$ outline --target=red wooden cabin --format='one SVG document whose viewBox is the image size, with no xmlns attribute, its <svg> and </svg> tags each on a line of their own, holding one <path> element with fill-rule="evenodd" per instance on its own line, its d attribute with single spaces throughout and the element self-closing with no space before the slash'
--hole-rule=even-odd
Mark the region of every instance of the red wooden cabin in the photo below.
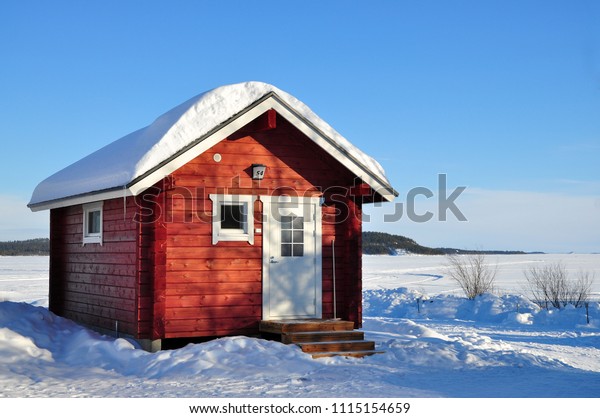
<svg viewBox="0 0 600 418">
<path fill-rule="evenodd" d="M 49 209 L 51 245 L 49 307 L 52 312 L 106 333 L 116 333 L 138 339 L 147 349 L 159 349 L 163 339 L 257 334 L 261 319 L 330 318 L 334 316 L 334 264 L 336 281 L 336 316 L 361 326 L 361 224 L 362 204 L 392 200 L 396 194 L 379 165 L 352 145 L 294 97 L 268 84 L 253 82 L 220 87 L 196 97 L 161 116 L 154 123 L 107 146 L 46 179 L 35 189 L 29 206 L 33 211 Z"/>
</svg>

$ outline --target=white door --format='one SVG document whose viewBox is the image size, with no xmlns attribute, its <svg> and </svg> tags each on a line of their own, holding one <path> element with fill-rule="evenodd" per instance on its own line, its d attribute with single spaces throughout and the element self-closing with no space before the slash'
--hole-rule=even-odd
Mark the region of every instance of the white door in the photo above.
<svg viewBox="0 0 600 418">
<path fill-rule="evenodd" d="M 283 198 L 273 197 L 270 202 L 263 202 L 264 221 L 263 250 L 263 318 L 268 319 L 319 318 L 322 314 L 321 243 L 321 213 L 318 198 Z"/>
</svg>

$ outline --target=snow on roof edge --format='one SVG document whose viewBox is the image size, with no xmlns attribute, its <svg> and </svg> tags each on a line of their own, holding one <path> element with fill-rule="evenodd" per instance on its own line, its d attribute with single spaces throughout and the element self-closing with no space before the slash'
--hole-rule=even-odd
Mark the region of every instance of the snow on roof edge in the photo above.
<svg viewBox="0 0 600 418">
<path fill-rule="evenodd" d="M 274 94 L 302 117 L 325 135 L 393 191 L 382 167 L 379 163 L 353 145 L 297 98 L 269 84 L 260 82 L 247 82 L 218 87 L 193 97 L 158 117 L 149 125 L 117 140 L 61 170 L 43 181 L 35 188 L 28 206 L 32 208 L 50 202 L 117 189 L 124 189 L 130 184 L 192 145 L 200 138 L 228 121 L 269 94 Z"/>
</svg>

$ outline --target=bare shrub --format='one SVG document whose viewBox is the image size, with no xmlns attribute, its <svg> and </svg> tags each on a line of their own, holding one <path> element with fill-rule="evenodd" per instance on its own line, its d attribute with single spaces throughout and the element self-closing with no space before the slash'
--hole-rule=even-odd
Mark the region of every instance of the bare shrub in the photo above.
<svg viewBox="0 0 600 418">
<path fill-rule="evenodd" d="M 561 300 L 564 299 L 566 290 L 566 270 L 562 264 L 559 263 L 540 267 L 532 266 L 525 274 L 532 301 L 536 303 L 542 307 L 547 309 L 549 305 L 557 308 L 561 308 Z"/>
<path fill-rule="evenodd" d="M 491 267 L 486 262 L 485 255 L 480 253 L 465 255 L 451 255 L 447 256 L 448 262 L 448 274 L 450 278 L 457 282 L 465 294 L 468 299 L 475 299 L 476 296 L 493 291 L 497 270 L 497 266 Z"/>
<path fill-rule="evenodd" d="M 589 272 L 585 272 L 581 271 L 578 275 L 576 280 L 571 282 L 569 295 L 568 302 L 569 303 L 576 307 L 581 307 L 585 305 L 589 300 L 592 286 L 594 281 L 594 275 Z"/>
<path fill-rule="evenodd" d="M 570 304 L 576 307 L 582 307 L 589 299 L 591 289 L 594 277 L 588 272 L 580 272 L 576 279 L 570 279 L 564 265 L 559 263 L 549 265 L 540 267 L 531 267 L 525 274 L 529 291 L 533 302 L 537 303 L 540 307 L 545 308 L 552 307 L 560 309 Z"/>
</svg>

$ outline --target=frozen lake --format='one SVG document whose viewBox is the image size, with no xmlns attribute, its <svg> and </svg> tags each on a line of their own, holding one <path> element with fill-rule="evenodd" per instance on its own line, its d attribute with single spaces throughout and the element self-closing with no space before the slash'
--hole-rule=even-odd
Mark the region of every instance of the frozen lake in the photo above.
<svg viewBox="0 0 600 418">
<path fill-rule="evenodd" d="M 49 264 L 49 257 L 45 256 L 0 256 L 0 301 L 28 302 L 47 306 L 48 292 Z"/>
<path fill-rule="evenodd" d="M 447 275 L 447 260 L 445 256 L 426 256 L 412 255 L 390 256 L 378 256 L 364 255 L 363 260 L 363 289 L 386 289 L 402 287 L 418 290 L 426 294 L 455 293 L 460 293 L 460 289 Z M 500 294 L 511 293 L 521 294 L 525 292 L 524 288 L 526 282 L 524 272 L 533 266 L 542 266 L 555 263 L 560 263 L 564 265 L 570 277 L 576 277 L 580 271 L 587 271 L 595 275 L 595 279 L 592 290 L 594 298 L 600 298 L 600 254 L 533 254 L 531 255 L 492 255 L 486 256 L 486 260 L 493 269 L 497 264 L 496 292 Z"/>
<path fill-rule="evenodd" d="M 447 259 L 443 256 L 430 256 L 408 255 L 395 256 L 365 255 L 363 259 L 363 290 L 390 289 L 405 287 L 432 295 L 443 293 L 453 293 L 460 294 L 460 289 L 448 276 L 446 270 Z M 532 255 L 511 255 L 485 256 L 491 267 L 498 266 L 496 281 L 496 293 L 501 294 L 511 293 L 524 295 L 525 279 L 524 272 L 532 266 L 540 266 L 560 262 L 565 266 L 569 274 L 575 277 L 579 271 L 588 271 L 595 275 L 592 291 L 594 299 L 600 299 L 600 254 L 536 254 Z M 48 295 L 48 268 L 49 258 L 45 256 L 0 257 L 0 300 L 23 301 L 46 306 Z"/>
</svg>

